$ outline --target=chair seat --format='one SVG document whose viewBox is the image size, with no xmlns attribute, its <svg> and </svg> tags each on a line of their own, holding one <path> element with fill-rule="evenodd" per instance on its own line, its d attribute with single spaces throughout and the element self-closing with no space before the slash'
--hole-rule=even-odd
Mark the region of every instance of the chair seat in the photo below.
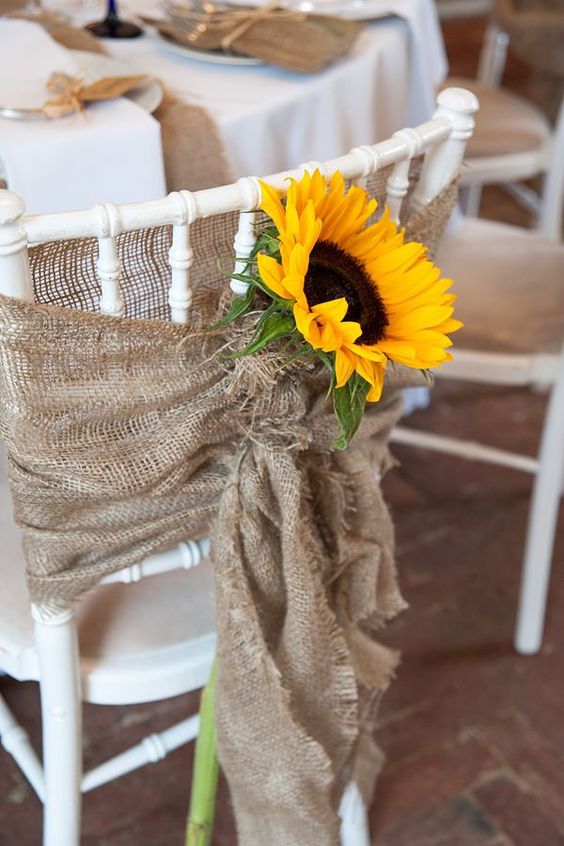
<svg viewBox="0 0 564 846">
<path fill-rule="evenodd" d="M 512 353 L 559 352 L 564 338 L 564 246 L 522 229 L 485 220 L 463 219 L 462 224 L 442 244 L 437 261 L 445 275 L 454 278 L 454 291 L 457 296 L 456 316 L 466 324 L 454 337 L 456 348 Z"/>
<path fill-rule="evenodd" d="M 135 584 L 114 583 L 101 586 L 89 593 L 75 609 L 80 643 L 83 698 L 87 701 L 108 704 L 128 704 L 165 698 L 199 688 L 207 679 L 215 648 L 215 623 L 213 593 L 213 575 L 210 563 L 205 561 L 190 570 L 178 570 L 146 578 Z M 0 590 L 0 669 L 21 680 L 39 679 L 39 671 L 25 577 L 25 566 L 19 532 L 13 521 L 4 456 L 0 462 L 0 536 L 2 547 Z"/>
<path fill-rule="evenodd" d="M 470 79 L 460 78 L 449 78 L 442 88 L 452 86 L 470 89 L 478 98 L 481 107 L 476 117 L 476 128 L 467 146 L 465 159 L 468 166 L 467 171 L 462 173 L 463 181 L 471 180 L 487 163 L 488 168 L 495 165 L 499 168 L 499 182 L 505 178 L 502 167 L 512 167 L 508 178 L 524 178 L 535 173 L 540 163 L 548 157 L 551 141 L 551 128 L 544 114 L 533 104 L 505 89 L 486 86 Z M 486 160 L 511 157 L 512 161 L 506 164 L 500 161 L 493 163 Z M 516 165 L 523 169 L 523 175 L 513 172 Z"/>
</svg>

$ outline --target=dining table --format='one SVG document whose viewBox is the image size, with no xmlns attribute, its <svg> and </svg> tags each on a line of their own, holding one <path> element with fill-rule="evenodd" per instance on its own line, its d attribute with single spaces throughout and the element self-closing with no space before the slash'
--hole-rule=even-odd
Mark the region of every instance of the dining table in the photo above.
<svg viewBox="0 0 564 846">
<path fill-rule="evenodd" d="M 324 161 L 344 154 L 354 146 L 376 143 L 405 126 L 418 124 L 433 116 L 436 88 L 446 77 L 447 65 L 442 37 L 433 0 L 299 0 L 310 11 L 362 20 L 364 25 L 349 54 L 317 73 L 303 74 L 259 62 L 243 61 L 237 56 L 216 57 L 172 48 L 146 20 L 163 13 L 156 0 L 121 0 L 121 15 L 142 22 L 143 36 L 131 40 L 100 39 L 106 55 L 123 63 L 122 72 L 140 73 L 157 82 L 160 92 L 189 107 L 197 107 L 192 116 L 205 115 L 221 145 L 225 164 L 214 183 L 250 175 L 263 176 L 312 161 Z M 168 189 L 194 186 L 168 184 L 170 145 L 159 142 L 166 129 L 152 114 L 160 97 L 96 104 L 83 115 L 71 115 L 54 122 L 18 122 L 0 116 L 0 179 L 23 197 L 28 213 L 66 211 L 106 202 L 121 203 L 157 199 Z M 103 16 L 104 7 L 89 0 L 43 0 L 44 9 L 65 14 L 72 25 L 79 28 Z M 192 121 L 184 119 L 182 131 L 174 133 L 172 152 L 176 160 L 188 159 L 180 173 L 196 178 L 201 165 L 190 137 Z M 428 388 L 413 388 L 405 392 L 405 413 L 429 403 Z M 92 53 L 91 62 L 108 61 Z M 205 127 L 199 150 L 206 146 Z M 12 49 L 14 61 L 22 54 Z M 0 50 L 0 77 L 4 60 Z M 33 52 L 28 39 L 26 49 Z"/>
<path fill-rule="evenodd" d="M 206 56 L 173 49 L 150 26 L 142 38 L 110 42 L 108 46 L 111 54 L 155 76 L 177 97 L 206 109 L 217 125 L 234 178 L 250 174 L 263 175 L 295 167 L 297 163 L 312 160 L 324 161 L 343 154 L 356 145 L 376 143 L 406 125 L 414 125 L 430 118 L 435 106 L 435 88 L 446 78 L 447 66 L 442 37 L 433 0 L 349 0 L 317 4 L 312 0 L 306 4 L 312 11 L 365 21 L 365 26 L 348 55 L 316 74 L 302 74 L 263 64 L 239 63 L 236 56 L 226 64 L 206 61 Z M 158 5 L 152 0 L 126 0 L 121 4 L 124 16 L 154 15 Z"/>
<path fill-rule="evenodd" d="M 200 51 L 188 51 L 169 43 L 145 20 L 164 14 L 157 0 L 123 0 L 120 7 L 121 16 L 142 22 L 143 34 L 135 39 L 100 39 L 105 52 L 135 73 L 142 73 L 153 79 L 175 100 L 203 111 L 214 124 L 222 146 L 230 176 L 237 178 L 247 175 L 264 176 L 311 160 L 324 161 L 343 154 L 356 145 L 376 143 L 405 125 L 417 124 L 429 118 L 433 112 L 436 86 L 445 79 L 447 67 L 444 48 L 433 0 L 307 0 L 306 5 L 316 12 L 363 20 L 364 26 L 349 53 L 317 73 L 299 73 L 234 55 L 219 57 Z M 130 103 L 112 119 L 112 102 L 89 108 L 85 121 L 74 116 L 63 118 L 58 129 L 29 122 L 24 126 L 0 116 L 0 177 L 3 172 L 9 188 L 24 195 L 28 212 L 68 210 L 100 202 L 127 202 L 153 199 L 163 192 L 163 151 L 148 124 L 155 121 L 144 106 Z M 44 9 L 68 16 L 69 22 L 78 28 L 104 15 L 104 6 L 85 0 L 44 0 Z M 84 138 L 100 123 L 106 144 L 103 161 L 92 161 L 94 151 Z M 59 186 L 57 191 L 34 190 L 41 177 L 36 167 L 33 182 L 29 175 L 34 158 L 45 163 L 42 171 Z M 190 128 L 175 139 L 175 154 L 182 156 L 185 139 L 190 166 L 197 173 L 199 164 L 190 147 Z M 72 180 L 66 179 L 71 153 L 76 157 L 83 142 L 90 156 L 81 168 L 74 168 Z M 133 117 L 145 123 L 145 134 L 131 129 L 127 145 L 122 131 Z M 129 152 L 144 165 L 135 172 L 129 167 Z M 67 157 L 57 154 L 64 136 L 69 149 Z M 112 138 L 121 135 L 121 140 L 112 156 Z M 16 174 L 22 175 L 23 193 Z"/>
</svg>

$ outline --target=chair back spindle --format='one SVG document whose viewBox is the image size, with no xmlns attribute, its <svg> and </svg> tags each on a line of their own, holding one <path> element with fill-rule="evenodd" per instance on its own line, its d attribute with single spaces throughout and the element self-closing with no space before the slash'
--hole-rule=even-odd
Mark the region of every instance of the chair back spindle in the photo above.
<svg viewBox="0 0 564 846">
<path fill-rule="evenodd" d="M 258 180 L 254 177 L 243 177 L 236 182 L 243 196 L 243 207 L 239 215 L 239 222 L 233 243 L 233 247 L 235 256 L 234 273 L 244 275 L 248 273 L 248 260 L 256 243 L 256 211 L 261 201 L 261 190 Z M 231 279 L 230 286 L 232 292 L 238 296 L 244 296 L 248 288 L 247 284 L 241 280 Z"/>
<path fill-rule="evenodd" d="M 190 269 L 193 263 L 193 252 L 190 241 L 190 227 L 197 215 L 197 205 L 193 193 L 186 191 L 180 191 L 169 195 L 177 207 L 177 220 L 173 223 L 172 236 L 172 242 L 168 255 L 171 272 L 171 280 L 168 300 L 171 311 L 171 319 L 173 323 L 187 324 L 192 300 L 192 292 L 190 284 Z"/>
<path fill-rule="evenodd" d="M 100 312 L 107 315 L 119 317 L 124 315 L 125 311 L 124 302 L 120 287 L 121 264 L 117 252 L 116 237 L 122 231 L 119 207 L 111 203 L 107 203 L 94 207 L 98 216 L 101 235 L 98 239 L 98 258 L 96 266 L 102 292 L 99 304 Z"/>
<path fill-rule="evenodd" d="M 456 88 L 447 88 L 438 95 L 434 121 L 446 121 L 451 130 L 443 143 L 427 146 L 422 172 L 413 196 L 413 206 L 415 210 L 423 208 L 446 187 L 453 177 L 460 172 L 466 145 L 472 134 L 475 127 L 474 115 L 478 110 L 479 104 L 475 95 L 466 89 Z"/>
<path fill-rule="evenodd" d="M 409 151 L 408 158 L 400 160 L 394 165 L 386 186 L 386 201 L 392 221 L 399 225 L 403 201 L 408 192 L 410 182 L 409 175 L 411 160 L 416 156 L 420 154 L 423 147 L 423 135 L 415 129 L 406 128 L 394 133 L 393 138 L 399 140 L 406 145 Z"/>
<path fill-rule="evenodd" d="M 21 223 L 21 218 L 25 209 L 25 204 L 23 200 L 11 192 L 4 190 L 0 190 L 0 291 L 7 296 L 12 296 L 22 300 L 32 302 L 34 298 L 28 251 L 28 240 L 26 232 Z"/>
<path fill-rule="evenodd" d="M 256 212 L 261 205 L 260 181 L 254 177 L 245 177 L 230 185 L 194 192 L 174 192 L 162 200 L 116 206 L 110 203 L 77 212 L 25 216 L 23 200 L 7 190 L 0 191 L 0 293 L 33 301 L 33 290 L 28 255 L 28 245 L 79 238 L 97 238 L 99 247 L 97 270 L 102 289 L 100 312 L 117 317 L 124 314 L 124 299 L 120 286 L 121 269 L 116 238 L 122 233 L 163 226 L 172 226 L 172 239 L 168 255 L 170 270 L 169 304 L 172 322 L 184 323 L 188 321 L 191 302 L 190 269 L 195 258 L 191 242 L 191 226 L 199 219 L 239 212 L 239 223 L 234 238 L 235 272 L 244 275 L 248 270 L 248 259 L 256 242 Z M 265 181 L 283 194 L 288 190 L 289 178 L 300 179 L 304 172 L 319 168 L 327 180 L 338 169 L 347 180 L 360 184 L 382 168 L 393 165 L 387 184 L 387 202 L 394 220 L 399 221 L 403 201 L 408 192 L 410 163 L 414 156 L 425 154 L 421 175 L 413 194 L 412 204 L 415 210 L 425 206 L 446 187 L 459 172 L 466 142 L 472 133 L 478 102 L 472 93 L 463 89 L 450 88 L 440 93 L 434 118 L 414 129 L 400 130 L 391 138 L 377 144 L 357 147 L 347 154 L 325 163 L 308 162 L 295 169 L 265 177 Z M 244 281 L 232 279 L 230 288 L 237 295 L 244 295 L 248 287 Z"/>
</svg>

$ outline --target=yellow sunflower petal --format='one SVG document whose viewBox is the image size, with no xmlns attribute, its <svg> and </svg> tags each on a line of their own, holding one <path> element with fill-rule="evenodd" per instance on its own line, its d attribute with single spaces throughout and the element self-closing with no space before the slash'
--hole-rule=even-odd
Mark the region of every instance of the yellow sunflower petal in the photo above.
<svg viewBox="0 0 564 846">
<path fill-rule="evenodd" d="M 368 392 L 366 398 L 366 402 L 378 402 L 380 399 L 382 394 L 384 383 L 384 375 L 385 365 L 379 364 L 375 364 L 373 370 L 371 383 L 372 387 Z"/>
<path fill-rule="evenodd" d="M 321 333 L 316 321 L 315 315 L 302 308 L 297 302 L 293 308 L 293 312 L 296 323 L 296 327 L 305 339 L 316 349 L 321 348 Z"/>
<path fill-rule="evenodd" d="M 354 321 L 344 321 L 339 324 L 339 329 L 343 342 L 346 346 L 351 347 L 358 339 L 362 333 L 362 329 L 359 323 Z"/>
<path fill-rule="evenodd" d="M 349 344 L 348 349 L 355 354 L 355 356 L 369 360 L 374 362 L 385 363 L 386 359 L 384 352 L 380 350 L 379 345 L 371 345 Z"/>
<path fill-rule="evenodd" d="M 343 320 L 347 312 L 348 308 L 347 300 L 343 297 L 314 305 L 311 310 L 316 315 L 324 318 L 330 321 L 339 323 Z"/>
<path fill-rule="evenodd" d="M 449 306 L 444 307 L 440 306 L 428 305 L 413 310 L 403 315 L 397 316 L 394 322 L 394 326 L 395 330 L 415 330 L 419 329 L 430 328 L 445 321 L 451 317 L 453 309 Z"/>
<path fill-rule="evenodd" d="M 377 343 L 378 350 L 387 355 L 387 357 L 393 360 L 398 360 L 398 357 L 408 361 L 415 359 L 415 352 L 412 346 L 408 343 L 385 339 Z"/>
<path fill-rule="evenodd" d="M 451 318 L 439 325 L 435 328 L 439 331 L 448 334 L 457 331 L 465 325 L 461 321 Z"/>
<path fill-rule="evenodd" d="M 405 232 L 392 221 L 387 208 L 378 220 L 372 220 L 377 205 L 358 185 L 347 189 L 342 174 L 334 173 L 328 185 L 322 173 L 317 169 L 298 180 L 290 180 L 285 207 L 274 188 L 263 188 L 263 206 L 279 230 L 281 264 L 265 262 L 261 267 L 274 290 L 295 300 L 294 311 L 297 328 L 314 348 L 334 351 L 337 382 L 340 386 L 350 378 L 353 368 L 370 383 L 369 402 L 380 398 L 386 364 L 389 359 L 413 367 L 438 366 L 451 357 L 447 350 L 453 344 L 448 335 L 461 327 L 460 321 L 453 318 L 454 295 L 450 293 L 451 283 L 429 259 L 425 245 L 405 240 Z M 383 338 L 372 344 L 358 343 L 364 331 L 368 337 L 370 328 L 345 318 L 350 307 L 345 292 L 356 284 L 371 285 L 369 296 L 374 296 L 375 319 L 384 319 Z M 305 281 L 309 273 L 316 286 L 316 299 L 324 289 L 322 268 L 327 261 L 332 268 L 331 250 L 315 253 L 318 240 L 335 244 L 335 267 L 332 273 L 331 298 L 310 308 L 305 291 Z M 338 282 L 340 269 L 343 274 L 343 296 L 335 295 L 334 279 Z M 354 262 L 339 268 L 338 259 L 344 251 Z M 354 263 L 360 264 L 365 274 L 354 278 Z M 363 305 L 363 316 L 372 312 L 365 307 L 365 290 L 359 298 Z"/>
<path fill-rule="evenodd" d="M 272 257 L 260 253 L 257 258 L 258 271 L 262 279 L 269 288 L 277 295 L 285 299 L 294 299 L 293 295 L 287 289 L 283 283 L 283 267 Z"/>
<path fill-rule="evenodd" d="M 259 180 L 262 193 L 260 208 L 272 219 L 279 232 L 283 231 L 285 224 L 285 213 L 278 192 L 268 184 Z"/>
<path fill-rule="evenodd" d="M 348 381 L 355 369 L 354 364 L 354 360 L 344 347 L 342 347 L 335 352 L 335 367 L 336 387 L 339 388 L 344 386 Z"/>
<path fill-rule="evenodd" d="M 338 350 L 342 347 L 342 337 L 335 325 L 330 322 L 327 322 L 322 324 L 320 329 L 321 347 L 325 352 L 330 352 Z"/>
</svg>

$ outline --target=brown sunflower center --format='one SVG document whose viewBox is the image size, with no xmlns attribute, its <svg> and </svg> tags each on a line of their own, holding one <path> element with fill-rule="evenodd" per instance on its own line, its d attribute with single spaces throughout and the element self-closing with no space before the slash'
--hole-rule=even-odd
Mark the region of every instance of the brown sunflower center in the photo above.
<svg viewBox="0 0 564 846">
<path fill-rule="evenodd" d="M 336 244 L 329 241 L 318 241 L 311 252 L 309 266 L 304 285 L 304 290 L 310 307 L 317 304 L 339 298 L 344 297 L 348 305 L 346 320 L 358 322 L 363 332 L 356 343 L 368 345 L 375 344 L 383 337 L 389 321 L 383 301 L 376 287 L 360 262 Z"/>
</svg>

